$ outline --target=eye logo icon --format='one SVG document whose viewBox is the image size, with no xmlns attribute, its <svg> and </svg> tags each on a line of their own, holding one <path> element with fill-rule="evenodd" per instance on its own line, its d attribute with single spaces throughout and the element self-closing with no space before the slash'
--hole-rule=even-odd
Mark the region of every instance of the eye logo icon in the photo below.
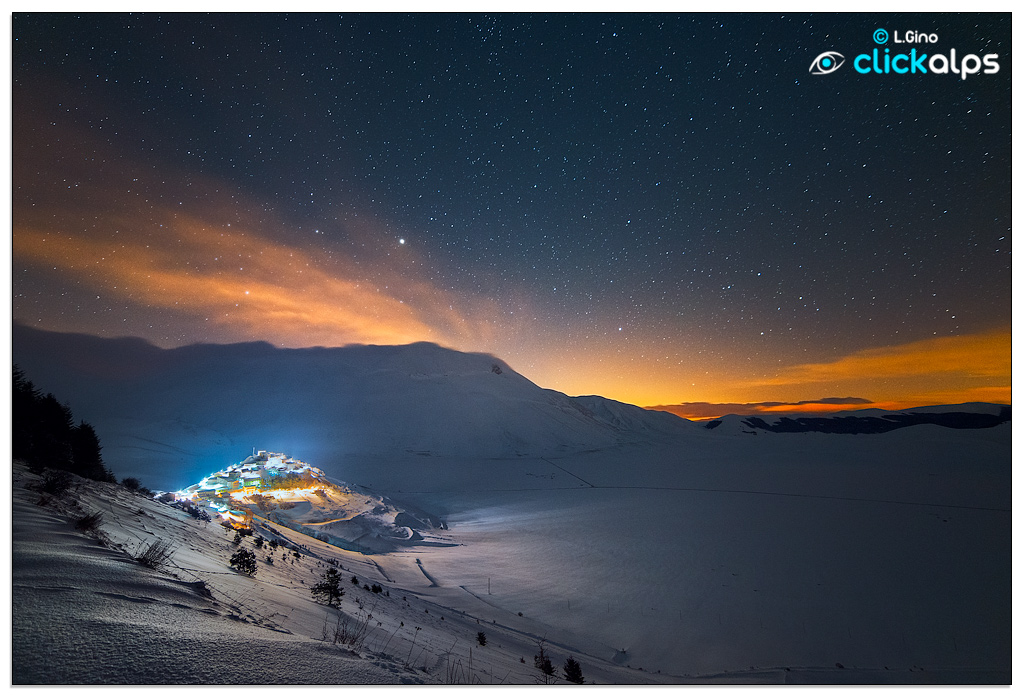
<svg viewBox="0 0 1024 697">
<path fill-rule="evenodd" d="M 817 56 L 812 63 L 809 70 L 810 74 L 821 75 L 830 74 L 839 68 L 845 61 L 844 56 L 836 51 L 826 51 Z"/>
</svg>

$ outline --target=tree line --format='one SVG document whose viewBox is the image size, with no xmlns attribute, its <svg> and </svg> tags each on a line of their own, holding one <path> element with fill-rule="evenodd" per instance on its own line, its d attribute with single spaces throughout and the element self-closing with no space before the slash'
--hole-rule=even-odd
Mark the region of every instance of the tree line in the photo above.
<svg viewBox="0 0 1024 697">
<path fill-rule="evenodd" d="M 99 481 L 116 483 L 116 479 L 103 463 L 100 441 L 93 427 L 83 420 L 76 424 L 72 411 L 68 405 L 59 401 L 52 393 L 42 394 L 16 364 L 13 371 L 12 410 L 12 455 L 15 460 L 21 460 L 34 469 L 50 468 L 68 471 L 83 477 Z"/>
</svg>

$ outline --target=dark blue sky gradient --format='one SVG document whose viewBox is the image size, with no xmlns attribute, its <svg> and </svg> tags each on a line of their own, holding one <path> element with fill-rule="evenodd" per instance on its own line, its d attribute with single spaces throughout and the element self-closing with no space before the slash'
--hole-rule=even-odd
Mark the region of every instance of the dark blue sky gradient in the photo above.
<svg viewBox="0 0 1024 697">
<path fill-rule="evenodd" d="M 400 239 L 419 255 L 421 280 L 453 296 L 493 300 L 495 337 L 484 344 L 530 377 L 573 370 L 542 363 L 600 343 L 635 361 L 634 370 L 713 372 L 745 360 L 752 379 L 793 363 L 828 360 L 875 347 L 1009 328 L 1011 299 L 1010 15 L 248 15 L 15 15 L 14 21 L 15 223 L 60 220 L 67 234 L 104 237 L 94 224 L 66 227 L 108 207 L 149 224 L 168 207 L 207 209 L 214 198 L 264 224 L 259 234 L 284 244 L 374 265 Z M 15 320 L 47 328 L 141 335 L 164 345 L 245 338 L 211 331 L 208 325 L 131 298 L 93 300 L 98 279 L 69 280 L 41 264 L 21 264 L 15 248 Z M 996 75 L 859 75 L 849 63 L 832 75 L 810 75 L 807 66 L 824 50 L 852 56 L 877 47 L 870 36 L 877 27 L 938 33 L 939 44 L 916 47 L 927 52 L 1000 54 Z M 527 313 L 536 332 L 501 338 L 505 314 Z M 61 186 L 70 171 L 88 195 Z M 143 227 L 119 232 L 139 240 L 152 234 Z M 129 183 L 118 178 L 132 168 L 146 174 Z"/>
</svg>

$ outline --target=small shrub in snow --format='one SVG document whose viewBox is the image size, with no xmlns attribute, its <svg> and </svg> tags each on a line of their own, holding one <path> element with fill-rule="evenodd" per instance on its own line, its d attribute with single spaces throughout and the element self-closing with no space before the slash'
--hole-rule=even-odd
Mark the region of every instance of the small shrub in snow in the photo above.
<svg viewBox="0 0 1024 697">
<path fill-rule="evenodd" d="M 170 542 L 157 540 L 144 549 L 141 553 L 135 556 L 135 560 L 141 564 L 150 568 L 157 569 L 166 564 L 170 559 L 172 550 Z"/>
<path fill-rule="evenodd" d="M 264 541 L 265 540 L 261 537 L 257 536 L 254 541 L 255 548 L 262 549 Z"/>
<path fill-rule="evenodd" d="M 127 477 L 121 480 L 122 487 L 123 486 L 131 491 L 136 491 L 140 489 L 141 483 L 137 478 L 131 477 Z"/>
<path fill-rule="evenodd" d="M 197 580 L 197 581 L 187 584 L 195 593 L 202 597 L 209 598 L 213 597 L 212 591 L 209 588 L 204 580 Z"/>
<path fill-rule="evenodd" d="M 78 519 L 75 524 L 76 529 L 85 532 L 90 532 L 98 530 L 103 520 L 102 512 L 98 511 Z"/>
<path fill-rule="evenodd" d="M 359 581 L 357 577 L 353 575 L 351 579 L 351 583 L 354 585 L 358 586 L 359 585 Z"/>
<path fill-rule="evenodd" d="M 255 576 L 257 569 L 255 554 L 250 550 L 240 549 L 231 557 L 229 562 L 230 566 L 234 567 L 241 572 L 251 576 Z"/>
<path fill-rule="evenodd" d="M 325 617 L 323 640 L 328 641 L 335 645 L 346 645 L 356 649 L 361 647 L 369 631 L 369 622 L 372 616 L 368 614 L 360 613 L 360 618 L 353 619 L 344 614 L 339 612 L 334 628 L 329 628 Z"/>
<path fill-rule="evenodd" d="M 311 589 L 311 593 L 318 602 L 323 602 L 330 606 L 340 606 L 341 599 L 344 595 L 344 591 L 341 587 L 341 577 L 335 568 L 330 568 L 322 575 L 322 580 L 315 584 Z"/>
<path fill-rule="evenodd" d="M 236 545 L 236 546 L 240 544 L 243 538 L 241 533 L 237 531 L 236 532 L 234 539 L 233 537 L 232 544 Z"/>
<path fill-rule="evenodd" d="M 373 584 L 370 588 L 371 592 L 376 593 L 374 594 L 379 594 L 383 592 L 383 588 L 378 584 Z"/>
<path fill-rule="evenodd" d="M 486 646 L 487 642 L 485 633 L 481 631 L 477 633 L 477 641 L 480 646 Z"/>
<path fill-rule="evenodd" d="M 61 496 L 70 489 L 73 482 L 73 476 L 68 472 L 60 470 L 50 472 L 45 475 L 43 481 L 40 486 L 41 491 L 57 496 Z"/>
</svg>

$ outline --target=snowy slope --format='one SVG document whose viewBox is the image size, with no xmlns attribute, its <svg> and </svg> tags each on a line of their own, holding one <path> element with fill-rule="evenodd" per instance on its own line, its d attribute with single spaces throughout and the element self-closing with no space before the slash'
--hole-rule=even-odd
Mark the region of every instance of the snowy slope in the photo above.
<svg viewBox="0 0 1024 697">
<path fill-rule="evenodd" d="M 715 428 L 593 397 L 570 398 L 536 387 L 491 356 L 457 354 L 430 345 L 277 351 L 263 344 L 164 351 L 136 342 L 59 336 L 16 330 L 15 359 L 41 388 L 54 391 L 99 430 L 109 466 L 154 488 L 180 488 L 246 455 L 254 445 L 284 451 L 322 468 L 329 475 L 444 519 L 452 546 L 345 559 L 386 573 L 389 582 L 446 611 L 446 622 L 460 612 L 522 636 L 536 635 L 586 654 L 598 680 L 628 683 L 668 675 L 668 681 L 1009 682 L 1011 640 L 1011 424 L 969 431 L 924 424 L 878 434 L 774 433 L 749 427 L 732 415 Z M 520 654 L 531 660 L 529 641 L 520 640 Z M 991 406 L 964 409 L 991 414 Z"/>
<path fill-rule="evenodd" d="M 256 550 L 251 538 L 233 545 L 232 532 L 112 485 L 78 480 L 71 494 L 41 503 L 37 477 L 16 463 L 13 480 L 13 683 L 415 683 L 534 684 L 540 676 L 530 664 L 541 636 L 557 666 L 570 654 L 582 663 L 587 680 L 602 683 L 1008 683 L 1007 619 L 978 612 L 980 594 L 1008 595 L 1008 572 L 987 555 L 1008 556 L 1002 540 L 985 545 L 994 515 L 960 507 L 728 492 L 705 480 L 703 489 L 666 486 L 629 492 L 604 480 L 574 501 L 559 490 L 475 497 L 474 510 L 452 516 L 451 548 L 369 556 L 348 552 L 282 527 L 257 521 L 257 533 L 281 545 L 258 550 L 258 572 L 253 579 L 229 569 L 226 561 L 237 548 Z M 364 586 L 346 585 L 341 614 L 312 602 L 308 589 L 333 562 Z M 156 571 L 130 561 L 155 541 L 169 542 L 173 557 Z M 329 639 L 339 616 L 367 632 L 355 646 L 334 646 Z M 97 534 L 75 531 L 73 521 L 98 510 L 104 517 Z M 972 569 L 962 568 L 964 546 L 975 546 Z M 927 604 L 935 592 L 950 593 L 945 606 Z M 808 529 L 813 518 L 846 528 Z M 716 498 L 738 498 L 741 508 L 722 507 Z M 890 479 L 895 495 L 905 494 L 898 475 Z M 381 584 L 387 594 L 373 594 L 365 584 Z M 805 636 L 815 637 L 814 648 L 799 645 Z M 863 600 L 876 608 L 862 617 Z M 876 522 L 865 528 L 864 511 Z M 475 641 L 482 630 L 488 646 Z"/>
<path fill-rule="evenodd" d="M 14 329 L 14 360 L 42 390 L 57 393 L 100 432 L 106 460 L 123 476 L 137 476 L 152 488 L 177 489 L 232 461 L 254 446 L 270 447 L 301 456 L 329 472 L 353 454 L 489 459 L 560 455 L 687 432 L 693 425 L 679 418 L 593 397 L 576 399 L 537 387 L 494 356 L 459 353 L 430 344 L 277 350 L 267 344 L 198 345 L 165 351 L 134 339 L 106 340 L 88 336 L 42 332 L 16 325 Z"/>
<path fill-rule="evenodd" d="M 405 567 L 342 550 L 284 528 L 257 523 L 257 532 L 281 542 L 277 550 L 252 545 L 253 536 L 234 545 L 231 530 L 193 519 L 176 508 L 149 500 L 117 486 L 77 479 L 72 492 L 56 498 L 38 493 L 40 477 L 15 463 L 13 483 L 13 684 L 202 684 L 342 684 L 535 684 L 539 674 L 531 663 L 545 626 L 516 616 L 521 628 L 513 629 L 494 618 L 507 618 L 482 604 L 488 619 L 450 610 L 402 586 Z M 635 680 L 628 670 L 586 654 L 584 650 L 550 642 L 546 649 L 558 667 L 571 652 L 581 663 L 588 682 L 657 682 L 655 675 Z M 343 570 L 345 594 L 339 611 L 314 602 L 308 589 L 331 567 Z M 168 543 L 173 551 L 167 563 L 153 570 L 131 559 L 156 541 Z M 257 574 L 251 578 L 230 568 L 227 561 L 237 549 L 255 550 L 259 557 Z M 96 532 L 76 530 L 74 521 L 97 511 L 104 517 Z M 332 641 L 340 619 L 357 636 L 349 643 Z M 367 584 L 381 584 L 386 592 L 372 593 Z M 486 646 L 478 643 L 478 632 L 485 632 Z M 423 573 L 409 576 L 423 586 Z M 354 576 L 363 586 L 351 585 Z"/>
</svg>

